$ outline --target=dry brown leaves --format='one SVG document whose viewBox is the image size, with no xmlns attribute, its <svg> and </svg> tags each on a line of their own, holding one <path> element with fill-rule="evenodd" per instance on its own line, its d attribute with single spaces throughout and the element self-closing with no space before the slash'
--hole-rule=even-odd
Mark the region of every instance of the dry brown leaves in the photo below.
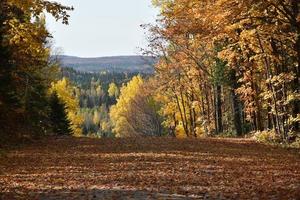
<svg viewBox="0 0 300 200">
<path fill-rule="evenodd" d="M 11 151 L 4 157 L 0 158 L 0 199 L 300 199 L 300 154 L 298 150 L 290 150 L 261 145 L 249 140 L 231 139 L 221 139 L 181 140 L 169 138 L 152 138 L 104 139 L 100 140 L 83 138 L 51 138 Z"/>
</svg>

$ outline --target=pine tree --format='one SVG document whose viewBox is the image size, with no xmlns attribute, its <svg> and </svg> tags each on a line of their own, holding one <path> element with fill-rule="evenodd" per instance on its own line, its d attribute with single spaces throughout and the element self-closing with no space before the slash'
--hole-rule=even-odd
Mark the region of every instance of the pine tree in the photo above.
<svg viewBox="0 0 300 200">
<path fill-rule="evenodd" d="M 71 135 L 72 133 L 72 131 L 70 125 L 71 125 L 66 112 L 66 108 L 65 104 L 60 101 L 56 92 L 52 93 L 50 101 L 51 109 L 51 113 L 50 117 L 52 122 L 54 132 L 58 134 L 59 135 Z"/>
</svg>

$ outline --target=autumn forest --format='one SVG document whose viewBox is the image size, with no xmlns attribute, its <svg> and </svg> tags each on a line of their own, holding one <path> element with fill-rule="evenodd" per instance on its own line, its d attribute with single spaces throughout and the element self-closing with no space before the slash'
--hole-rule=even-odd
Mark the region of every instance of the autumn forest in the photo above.
<svg viewBox="0 0 300 200">
<path fill-rule="evenodd" d="M 159 11 L 155 23 L 141 24 L 140 28 L 146 32 L 147 46 L 140 50 L 141 57 L 145 62 L 141 68 L 134 66 L 107 68 L 90 71 L 79 70 L 62 62 L 62 55 L 55 54 L 52 43 L 55 39 L 46 27 L 46 15 L 50 15 L 67 28 L 74 8 L 54 1 L 40 0 L 1 0 L 0 5 L 0 199 L 293 199 L 300 198 L 300 3 L 295 0 L 152 0 L 152 6 Z M 43 175 L 46 170 L 48 179 Z M 37 163 L 34 168 L 30 163 Z"/>
</svg>

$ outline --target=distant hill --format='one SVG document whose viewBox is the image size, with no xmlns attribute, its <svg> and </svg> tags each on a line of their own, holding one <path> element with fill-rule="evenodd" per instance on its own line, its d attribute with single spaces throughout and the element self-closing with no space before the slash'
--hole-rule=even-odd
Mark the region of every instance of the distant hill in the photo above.
<svg viewBox="0 0 300 200">
<path fill-rule="evenodd" d="M 153 66 L 157 60 L 152 57 L 138 56 L 121 56 L 105 57 L 89 58 L 85 58 L 70 56 L 63 55 L 58 57 L 61 63 L 62 67 L 69 67 L 79 71 L 90 72 L 108 71 L 113 72 L 131 72 L 150 73 L 155 72 Z"/>
</svg>

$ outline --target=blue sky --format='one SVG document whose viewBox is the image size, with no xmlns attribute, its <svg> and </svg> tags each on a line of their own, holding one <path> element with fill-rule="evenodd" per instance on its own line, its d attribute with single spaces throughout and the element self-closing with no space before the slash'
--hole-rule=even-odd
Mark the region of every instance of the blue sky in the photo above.
<svg viewBox="0 0 300 200">
<path fill-rule="evenodd" d="M 72 5 L 76 9 L 71 13 L 70 24 L 67 26 L 55 21 L 52 17 L 47 16 L 47 26 L 54 38 L 54 47 L 62 49 L 62 53 L 68 55 L 84 57 L 113 56 L 120 55 L 134 55 L 139 54 L 139 47 L 144 47 L 147 43 L 145 39 L 144 30 L 139 26 L 142 24 L 155 22 L 155 18 L 157 14 L 157 10 L 151 6 L 151 0 L 55 0 L 65 5 Z"/>
</svg>

